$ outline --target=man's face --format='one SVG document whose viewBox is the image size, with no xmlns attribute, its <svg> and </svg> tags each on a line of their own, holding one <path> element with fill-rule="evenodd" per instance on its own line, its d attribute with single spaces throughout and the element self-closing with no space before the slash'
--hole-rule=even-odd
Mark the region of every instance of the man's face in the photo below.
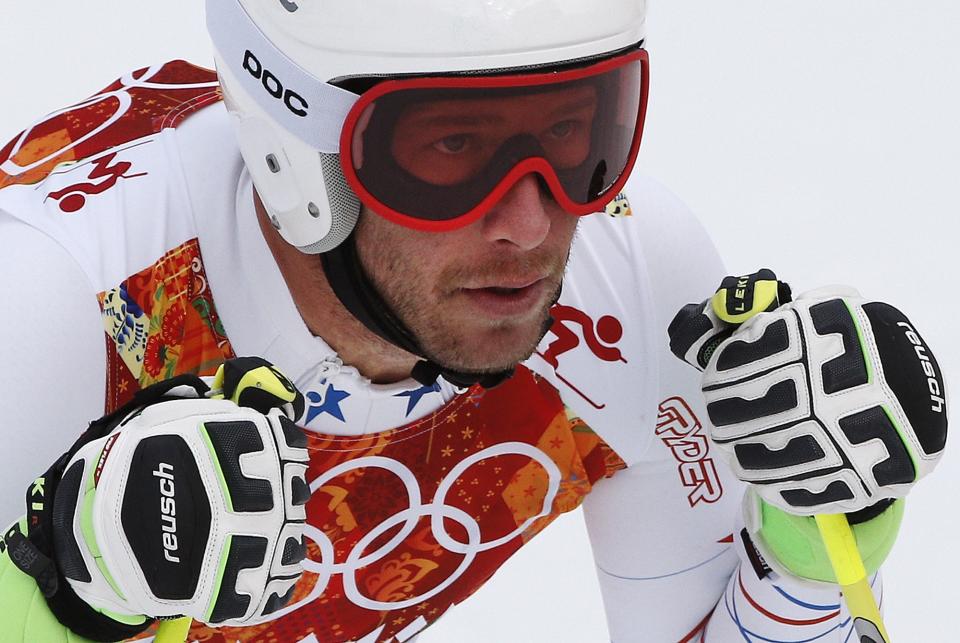
<svg viewBox="0 0 960 643">
<path fill-rule="evenodd" d="M 578 218 L 565 212 L 548 196 L 542 193 L 537 179 L 529 175 L 520 180 L 494 209 L 473 224 L 451 232 L 423 232 L 402 227 L 365 210 L 356 230 L 356 243 L 362 264 L 377 289 L 398 316 L 416 336 L 427 357 L 448 368 L 466 372 L 493 372 L 508 369 L 531 355 L 539 341 L 551 306 L 558 294 Z"/>
</svg>

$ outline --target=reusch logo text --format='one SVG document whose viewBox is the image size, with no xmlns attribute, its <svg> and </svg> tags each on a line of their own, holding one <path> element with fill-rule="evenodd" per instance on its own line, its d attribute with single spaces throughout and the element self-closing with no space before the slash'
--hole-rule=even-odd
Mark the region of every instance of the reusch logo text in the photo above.
<svg viewBox="0 0 960 643">
<path fill-rule="evenodd" d="M 921 363 L 924 375 L 927 377 L 928 390 L 930 394 L 931 406 L 931 410 L 938 413 L 942 413 L 945 401 L 942 388 L 939 381 L 931 359 L 927 354 L 928 350 L 923 344 L 919 336 L 908 322 L 898 322 L 897 325 L 906 329 L 905 335 L 913 346 L 916 354 Z"/>
<path fill-rule="evenodd" d="M 180 560 L 177 554 L 178 549 L 175 491 L 175 483 L 173 473 L 173 466 L 164 462 L 160 462 L 157 469 L 151 473 L 159 479 L 162 540 L 166 560 L 179 564 Z"/>
</svg>

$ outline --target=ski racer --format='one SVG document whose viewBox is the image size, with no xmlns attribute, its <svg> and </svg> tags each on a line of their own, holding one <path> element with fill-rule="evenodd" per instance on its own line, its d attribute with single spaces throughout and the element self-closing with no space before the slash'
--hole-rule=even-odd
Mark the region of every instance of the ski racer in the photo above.
<svg viewBox="0 0 960 643">
<path fill-rule="evenodd" d="M 284 0 L 207 0 L 208 25 L 216 52 L 216 73 L 177 60 L 130 73 L 92 97 L 35 122 L 0 151 L 0 230 L 5 374 L 0 403 L 11 445 L 1 456 L 7 529 L 0 554 L 0 641 L 119 641 L 146 636 L 159 618 L 196 618 L 190 641 L 409 641 L 482 585 L 508 558 L 562 513 L 584 505 L 612 637 L 616 641 L 847 641 L 853 631 L 810 515 L 847 512 L 880 596 L 879 567 L 895 541 L 906 494 L 940 459 L 946 436 L 945 382 L 930 348 L 900 311 L 842 288 L 816 291 L 793 300 L 768 270 L 728 282 L 709 301 L 724 267 L 701 226 L 665 188 L 633 173 L 650 86 L 643 0 L 538 0 L 318 3 Z"/>
</svg>

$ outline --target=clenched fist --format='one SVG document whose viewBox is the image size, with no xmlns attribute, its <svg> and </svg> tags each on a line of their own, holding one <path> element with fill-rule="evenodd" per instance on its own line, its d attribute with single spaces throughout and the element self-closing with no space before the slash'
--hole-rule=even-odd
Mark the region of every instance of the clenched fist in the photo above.
<svg viewBox="0 0 960 643">
<path fill-rule="evenodd" d="M 809 292 L 790 302 L 789 290 L 767 269 L 753 275 L 727 278 L 712 299 L 684 307 L 670 325 L 671 350 L 684 360 L 703 370 L 702 388 L 712 427 L 712 439 L 727 455 L 736 476 L 751 484 L 763 500 L 792 514 L 857 512 L 883 499 L 902 497 L 938 463 L 945 445 L 947 424 L 945 381 L 933 353 L 907 316 L 889 304 L 864 299 L 853 289 L 832 287 Z"/>
<path fill-rule="evenodd" d="M 88 639 L 109 641 L 129 638 L 148 626 L 151 619 L 184 615 L 214 625 L 246 625 L 262 621 L 289 601 L 303 569 L 305 506 L 310 494 L 304 478 L 308 460 L 306 435 L 292 421 L 303 411 L 303 398 L 293 385 L 270 364 L 256 357 L 228 360 L 210 385 L 196 376 L 183 375 L 140 391 L 127 406 L 93 423 L 77 443 L 31 486 L 27 520 L 9 531 L 4 539 L 13 563 L 36 580 L 55 618 L 78 634 Z"/>
</svg>

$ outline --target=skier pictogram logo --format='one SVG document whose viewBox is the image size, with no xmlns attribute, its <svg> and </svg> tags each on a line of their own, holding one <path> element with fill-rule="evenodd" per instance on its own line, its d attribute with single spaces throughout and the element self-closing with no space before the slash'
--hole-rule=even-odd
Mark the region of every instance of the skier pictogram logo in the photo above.
<svg viewBox="0 0 960 643">
<path fill-rule="evenodd" d="M 549 332 L 556 335 L 556 339 L 551 342 L 542 356 L 554 369 L 558 369 L 558 357 L 578 346 L 581 340 L 575 331 L 569 326 L 565 322 L 579 327 L 584 341 L 591 352 L 601 360 L 610 362 L 617 361 L 627 362 L 620 351 L 615 345 L 623 336 L 623 326 L 614 316 L 604 315 L 594 324 L 592 318 L 584 312 L 571 306 L 556 305 L 550 310 L 554 322 Z"/>
<path fill-rule="evenodd" d="M 128 179 L 145 176 L 149 173 L 144 172 L 133 174 L 126 174 L 132 169 L 132 163 L 128 161 L 120 161 L 111 165 L 118 154 L 114 152 L 92 161 L 94 167 L 87 176 L 91 181 L 104 180 L 97 182 L 83 182 L 68 186 L 60 190 L 49 193 L 46 198 L 51 198 L 58 201 L 59 209 L 65 213 L 75 213 L 85 206 L 87 197 L 101 194 L 113 188 L 121 178 Z"/>
<path fill-rule="evenodd" d="M 559 357 L 579 347 L 582 340 L 587 349 L 597 358 L 606 362 L 628 362 L 616 344 L 622 339 L 624 330 L 620 321 L 611 315 L 603 315 L 595 323 L 592 317 L 582 310 L 569 306 L 557 304 L 550 309 L 554 321 L 549 332 L 555 336 L 543 353 L 538 353 L 554 370 L 560 381 L 596 408 L 601 409 L 607 406 L 593 400 L 559 372 Z"/>
</svg>

